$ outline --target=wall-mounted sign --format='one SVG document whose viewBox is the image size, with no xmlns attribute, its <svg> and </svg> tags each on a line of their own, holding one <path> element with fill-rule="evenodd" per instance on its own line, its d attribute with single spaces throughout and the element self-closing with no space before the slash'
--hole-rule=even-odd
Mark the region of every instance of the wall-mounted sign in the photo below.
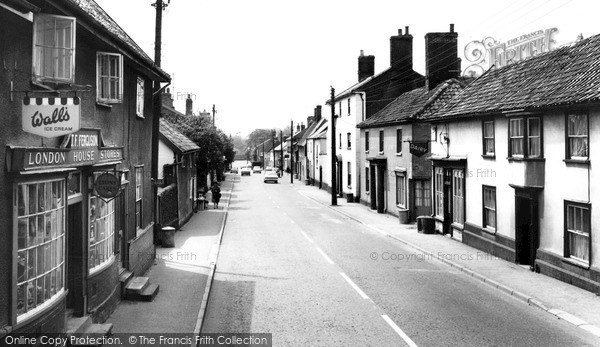
<svg viewBox="0 0 600 347">
<path fill-rule="evenodd" d="M 410 153 L 419 157 L 429 152 L 429 142 L 425 141 L 423 142 L 409 142 L 409 145 Z"/>
<path fill-rule="evenodd" d="M 98 196 L 105 199 L 111 199 L 117 196 L 121 185 L 120 178 L 110 173 L 103 173 L 97 177 L 94 183 L 94 187 Z"/>
<path fill-rule="evenodd" d="M 477 77 L 492 66 L 498 68 L 553 50 L 556 42 L 553 38 L 554 34 L 558 32 L 557 27 L 528 33 L 502 43 L 489 36 L 481 41 L 473 41 L 466 45 L 464 52 L 465 58 L 472 64 L 464 70 L 463 75 L 473 77 Z"/>
<path fill-rule="evenodd" d="M 88 166 L 98 164 L 118 162 L 123 160 L 123 147 L 108 147 L 105 145 L 101 135 L 100 129 L 82 129 L 74 133 L 66 136 L 60 148 L 48 148 L 16 147 L 10 148 L 7 152 L 9 158 L 7 158 L 7 164 L 9 171 L 33 170 L 47 168 Z"/>
<path fill-rule="evenodd" d="M 25 132 L 49 138 L 57 137 L 72 133 L 80 130 L 80 100 L 78 97 L 70 98 L 34 98 L 24 97 L 22 104 L 22 128 Z"/>
</svg>

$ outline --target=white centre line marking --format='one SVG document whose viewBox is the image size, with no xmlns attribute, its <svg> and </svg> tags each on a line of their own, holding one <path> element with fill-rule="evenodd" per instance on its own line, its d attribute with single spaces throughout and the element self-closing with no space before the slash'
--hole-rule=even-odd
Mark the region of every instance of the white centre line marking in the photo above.
<svg viewBox="0 0 600 347">
<path fill-rule="evenodd" d="M 315 243 L 314 242 L 304 231 L 300 231 L 303 236 L 311 243 Z"/>
<path fill-rule="evenodd" d="M 318 247 L 316 247 L 316 248 L 326 261 L 333 265 L 334 263 L 324 252 L 323 250 L 322 250 Z"/>
<path fill-rule="evenodd" d="M 345 273 L 341 272 L 340 273 L 340 274 L 350 285 L 363 299 L 369 299 L 369 297 L 352 281 Z"/>
<path fill-rule="evenodd" d="M 407 335 L 386 315 L 382 315 L 381 317 L 394 329 L 397 334 L 401 336 L 404 341 L 410 346 L 413 347 L 417 347 L 416 343 Z"/>
</svg>

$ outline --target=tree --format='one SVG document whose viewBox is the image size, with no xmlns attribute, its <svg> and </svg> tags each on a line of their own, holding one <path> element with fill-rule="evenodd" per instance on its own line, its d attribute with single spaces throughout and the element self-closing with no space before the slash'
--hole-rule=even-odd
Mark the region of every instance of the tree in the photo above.
<svg viewBox="0 0 600 347">
<path fill-rule="evenodd" d="M 186 116 L 166 115 L 165 119 L 175 126 L 179 131 L 190 139 L 200 147 L 199 155 L 197 157 L 197 171 L 200 177 L 215 172 L 217 179 L 221 178 L 224 170 L 229 164 L 233 162 L 235 155 L 233 144 L 229 137 L 219 129 L 212 125 L 212 121 L 209 117 Z"/>
</svg>

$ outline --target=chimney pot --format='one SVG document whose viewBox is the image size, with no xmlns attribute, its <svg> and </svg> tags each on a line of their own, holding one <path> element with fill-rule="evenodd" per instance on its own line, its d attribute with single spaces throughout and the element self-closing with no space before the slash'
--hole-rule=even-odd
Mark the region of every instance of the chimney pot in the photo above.
<svg viewBox="0 0 600 347">
<path fill-rule="evenodd" d="M 450 32 L 454 32 L 454 24 L 450 24 Z"/>
<path fill-rule="evenodd" d="M 363 57 L 364 55 L 364 50 L 360 50 L 360 57 Z"/>
<path fill-rule="evenodd" d="M 402 29 L 398 29 L 398 35 L 401 36 L 402 34 Z"/>
<path fill-rule="evenodd" d="M 409 35 L 409 26 L 405 26 L 405 35 Z"/>
</svg>

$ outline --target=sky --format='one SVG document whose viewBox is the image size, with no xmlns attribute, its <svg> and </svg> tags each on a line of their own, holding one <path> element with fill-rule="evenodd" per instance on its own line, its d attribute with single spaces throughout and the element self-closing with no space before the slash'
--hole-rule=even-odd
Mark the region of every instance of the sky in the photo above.
<svg viewBox="0 0 600 347">
<path fill-rule="evenodd" d="M 469 42 L 490 37 L 502 42 L 542 29 L 557 28 L 559 32 L 553 37 L 559 46 L 574 42 L 580 33 L 585 37 L 600 34 L 597 18 L 600 8 L 598 0 L 518 0 L 498 1 L 478 0 L 432 1 L 368 0 L 172 0 L 163 14 L 162 68 L 172 76 L 171 92 L 177 109 L 185 112 L 185 98 L 188 93 L 194 102 L 194 112 L 216 108 L 216 126 L 228 134 L 246 136 L 256 128 L 285 128 L 293 120 L 295 124 L 308 121 L 316 105 L 323 104 L 329 97 L 331 85 L 339 92 L 358 82 L 357 72 L 359 51 L 375 56 L 375 74 L 389 68 L 389 38 L 408 25 L 413 36 L 413 68 L 424 75 L 424 35 L 429 32 L 447 32 L 452 22 L 458 35 L 458 49 L 463 69 L 469 66 L 462 53 Z M 154 58 L 155 9 L 151 5 L 156 0 L 95 0 L 150 56 Z"/>
</svg>

